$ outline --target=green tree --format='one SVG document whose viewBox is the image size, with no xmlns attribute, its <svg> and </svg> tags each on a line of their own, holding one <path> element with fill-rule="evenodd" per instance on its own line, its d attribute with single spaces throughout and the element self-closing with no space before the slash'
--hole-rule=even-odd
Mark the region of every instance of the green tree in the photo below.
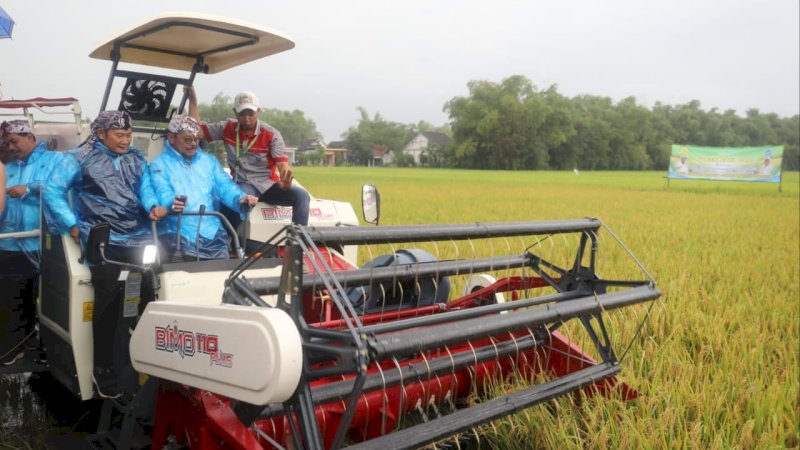
<svg viewBox="0 0 800 450">
<path fill-rule="evenodd" d="M 372 119 L 364 107 L 359 106 L 360 119 L 357 125 L 348 129 L 344 136 L 347 148 L 351 150 L 351 156 L 357 164 L 368 164 L 372 159 L 372 150 L 380 147 L 389 149 L 393 154 L 396 161 L 401 161 L 403 146 L 414 136 L 415 132 L 412 126 L 384 120 L 377 112 Z"/>
<path fill-rule="evenodd" d="M 303 142 L 310 139 L 319 139 L 323 136 L 317 131 L 315 121 L 305 117 L 303 112 L 298 110 L 288 111 L 284 111 L 275 109 L 261 110 L 260 118 L 274 127 L 279 130 L 286 144 L 290 146 L 298 146 Z"/>
<path fill-rule="evenodd" d="M 486 81 L 468 82 L 469 96 L 452 98 L 443 106 L 450 116 L 454 141 L 435 155 L 431 152 L 426 164 L 481 169 L 539 169 L 638 170 L 667 169 L 672 144 L 685 144 L 705 146 L 749 146 L 784 145 L 784 170 L 800 169 L 800 118 L 782 118 L 774 114 L 762 114 L 756 109 L 748 109 L 743 118 L 730 109 L 721 114 L 715 107 L 705 112 L 697 99 L 675 107 L 657 102 L 651 110 L 639 104 L 632 96 L 615 103 L 608 97 L 582 95 L 569 99 L 558 94 L 555 86 L 539 92 L 525 77 L 516 75 L 497 83 Z M 421 129 L 426 125 L 421 122 L 417 127 Z"/>
<path fill-rule="evenodd" d="M 204 122 L 211 123 L 225 120 L 234 116 L 232 98 L 227 96 L 221 92 L 215 95 L 211 104 L 198 103 L 198 112 L 200 117 Z M 224 166 L 226 163 L 226 155 L 224 145 L 219 141 L 215 141 L 206 145 L 205 151 L 216 155 Z"/>
<path fill-rule="evenodd" d="M 780 137 L 779 140 L 785 146 L 784 150 L 783 169 L 795 171 L 800 170 L 800 115 L 796 115 L 790 118 L 785 118 L 780 121 L 780 127 L 778 132 Z"/>
<path fill-rule="evenodd" d="M 470 95 L 466 97 L 456 97 L 445 104 L 445 111 L 449 112 L 454 140 L 452 150 L 453 165 L 466 168 L 507 169 L 544 169 L 549 167 L 549 150 L 563 143 L 574 131 L 569 120 L 568 103 L 556 91 L 555 85 L 540 93 L 526 77 L 517 75 L 502 80 L 499 84 L 486 81 L 473 81 L 468 84 Z"/>
<path fill-rule="evenodd" d="M 198 111 L 202 120 L 208 123 L 216 122 L 228 119 L 234 117 L 233 106 L 233 102 L 231 97 L 227 96 L 221 92 L 217 93 L 210 104 L 198 103 Z"/>
<path fill-rule="evenodd" d="M 449 125 L 447 124 L 440 126 L 436 126 L 425 121 L 423 120 L 417 123 L 417 124 L 409 126 L 414 133 L 421 132 L 438 132 L 446 134 L 449 136 L 452 136 L 452 131 Z"/>
</svg>

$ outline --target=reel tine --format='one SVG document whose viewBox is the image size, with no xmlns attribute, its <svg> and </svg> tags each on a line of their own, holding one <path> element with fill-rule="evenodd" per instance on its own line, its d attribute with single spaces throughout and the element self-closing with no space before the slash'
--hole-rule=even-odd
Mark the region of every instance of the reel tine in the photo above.
<svg viewBox="0 0 800 450">
<path fill-rule="evenodd" d="M 470 388 L 471 392 L 477 392 L 477 372 L 478 360 L 476 352 L 473 345 L 471 341 L 468 341 L 467 343 L 473 355 L 474 364 L 470 366 L 470 381 L 471 385 Z"/>
<path fill-rule="evenodd" d="M 427 372 L 426 382 L 424 386 L 423 396 L 429 398 L 431 395 L 430 384 L 432 376 L 431 371 L 430 365 L 427 357 L 424 352 L 420 352 L 420 356 L 425 364 Z"/>
<path fill-rule="evenodd" d="M 493 256 L 495 255 L 495 251 L 494 247 L 495 239 L 488 239 L 487 242 L 488 248 L 489 246 L 488 252 L 488 256 Z"/>
<path fill-rule="evenodd" d="M 563 243 L 561 247 L 563 254 L 563 260 L 558 265 L 563 269 L 568 270 L 571 266 L 573 255 L 571 250 L 568 236 L 565 234 L 558 235 Z M 550 239 L 554 249 L 557 248 L 555 243 L 555 239 Z M 580 238 L 575 238 L 579 241 L 574 243 L 576 247 L 580 245 Z"/>
<path fill-rule="evenodd" d="M 430 420 L 429 419 L 426 412 L 424 408 L 422 408 L 422 399 L 418 398 L 416 402 L 415 407 L 414 409 L 419 413 L 421 418 L 422 418 L 423 422 L 427 422 Z"/>
<path fill-rule="evenodd" d="M 378 286 L 380 290 L 381 295 L 380 298 L 384 300 L 381 303 L 381 314 L 383 314 L 385 306 L 385 302 L 387 294 L 384 286 L 382 283 L 378 283 Z M 365 307 L 364 313 L 366 314 L 367 313 L 366 308 Z"/>
<path fill-rule="evenodd" d="M 565 325 L 563 321 L 560 321 L 561 325 L 559 328 L 559 332 L 565 339 L 567 346 L 570 347 L 574 344 L 575 346 L 578 343 L 574 343 L 572 337 L 572 330 L 570 330 L 568 325 Z M 570 351 L 565 354 L 566 364 L 566 372 L 568 373 L 572 372 L 571 366 L 572 360 L 572 356 Z"/>
<path fill-rule="evenodd" d="M 501 364 L 499 351 L 497 347 L 497 342 L 495 337 L 493 336 L 489 336 L 489 339 L 494 349 L 495 353 L 495 360 L 497 365 Z"/>
<path fill-rule="evenodd" d="M 516 374 L 517 378 L 522 377 L 522 373 L 525 369 L 525 366 L 527 362 L 527 357 L 526 352 L 519 350 L 519 344 L 517 338 L 513 333 L 508 333 L 514 345 L 515 350 L 513 358 L 510 354 L 508 358 L 509 358 L 512 369 L 512 373 Z"/>
<path fill-rule="evenodd" d="M 370 412 L 370 403 L 368 400 L 366 393 L 361 393 L 361 397 L 363 400 L 363 404 L 365 405 L 366 409 L 364 417 L 365 417 L 364 428 L 364 434 L 366 435 L 369 429 L 369 423 L 370 419 L 372 416 Z"/>
<path fill-rule="evenodd" d="M 439 284 L 438 268 L 436 274 L 432 280 L 431 280 L 434 286 L 434 298 L 437 298 L 439 293 L 439 288 L 440 282 Z"/>
<path fill-rule="evenodd" d="M 544 351 L 544 359 L 543 363 L 539 358 L 537 358 L 538 366 L 535 371 L 535 373 L 542 373 L 546 367 L 550 367 L 550 360 L 552 356 L 553 348 L 550 344 L 546 344 Z M 543 326 L 540 328 L 546 331 L 547 335 L 547 343 L 552 342 L 552 335 L 550 330 L 547 326 Z M 531 338 L 535 340 L 535 333 L 530 328 L 526 328 L 530 334 Z"/>
<path fill-rule="evenodd" d="M 416 302 L 415 307 L 417 308 L 421 306 L 422 289 L 419 278 L 418 276 L 414 281 L 414 293 L 416 297 Z"/>
<path fill-rule="evenodd" d="M 438 298 L 439 294 L 439 281 L 440 277 L 439 273 L 440 267 L 440 262 L 444 259 L 440 251 L 437 240 L 433 242 L 434 252 L 436 264 L 436 271 L 434 276 L 432 280 L 434 287 L 434 298 Z"/>
<path fill-rule="evenodd" d="M 398 411 L 403 411 L 406 398 L 407 395 L 404 381 L 402 375 L 402 369 L 396 357 L 393 357 L 392 360 L 395 366 L 400 373 L 400 389 L 399 404 Z M 403 414 L 398 414 L 396 428 L 401 428 L 403 420 Z"/>
<path fill-rule="evenodd" d="M 469 248 L 471 252 L 471 255 L 466 259 L 470 259 L 473 263 L 474 262 L 477 256 L 476 255 L 476 250 L 475 245 L 472 239 L 471 238 L 466 240 L 469 245 Z M 470 266 L 467 276 L 470 277 L 475 273 L 474 266 Z"/>
<path fill-rule="evenodd" d="M 400 283 L 395 282 L 394 286 L 393 287 L 393 296 L 397 290 L 398 292 L 399 290 L 399 296 L 401 300 L 405 297 L 405 287 Z M 418 291 L 418 287 L 416 286 L 417 280 L 415 280 L 415 287 Z M 384 306 L 385 308 L 385 304 L 384 302 Z"/>
<path fill-rule="evenodd" d="M 387 431 L 386 428 L 386 420 L 388 412 L 388 396 L 386 388 L 386 382 L 385 375 L 381 366 L 381 364 L 374 364 L 380 374 L 382 385 L 382 409 L 383 413 L 381 415 L 381 435 L 385 435 Z M 401 383 L 402 385 L 402 378 Z"/>
<path fill-rule="evenodd" d="M 450 405 L 452 410 L 454 411 L 456 407 L 455 403 L 453 401 L 452 396 L 458 392 L 458 377 L 455 376 L 455 362 L 451 351 L 448 345 L 444 347 L 447 353 L 451 363 L 451 383 L 450 388 L 445 397 L 450 400 Z"/>
</svg>

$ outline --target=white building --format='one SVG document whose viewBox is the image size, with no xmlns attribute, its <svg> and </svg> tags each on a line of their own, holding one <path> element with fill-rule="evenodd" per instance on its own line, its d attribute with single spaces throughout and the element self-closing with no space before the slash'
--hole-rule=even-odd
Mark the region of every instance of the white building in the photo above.
<svg viewBox="0 0 800 450">
<path fill-rule="evenodd" d="M 418 133 L 412 140 L 407 143 L 402 152 L 413 157 L 415 165 L 429 165 L 430 150 L 435 147 L 442 148 L 446 146 L 452 139 L 446 133 L 426 131 Z"/>
</svg>

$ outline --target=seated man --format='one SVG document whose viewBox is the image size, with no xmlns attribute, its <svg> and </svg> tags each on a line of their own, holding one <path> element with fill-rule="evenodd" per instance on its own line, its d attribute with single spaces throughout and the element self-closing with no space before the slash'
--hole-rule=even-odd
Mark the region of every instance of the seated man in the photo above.
<svg viewBox="0 0 800 450">
<path fill-rule="evenodd" d="M 91 125 L 91 135 L 82 148 L 67 153 L 60 168 L 54 171 L 48 182 L 44 195 L 45 213 L 52 234 L 67 233 L 85 248 L 90 229 L 96 224 L 109 223 L 111 228 L 106 254 L 108 259 L 133 264 L 140 264 L 142 247 L 153 242 L 150 232 L 150 220 L 159 220 L 167 214 L 167 210 L 159 205 L 151 185 L 149 167 L 141 151 L 131 146 L 132 134 L 131 118 L 127 113 L 118 111 L 102 111 Z M 134 388 L 136 380 L 128 358 L 128 330 L 135 320 L 135 310 L 132 317 L 123 307 L 124 289 L 120 288 L 121 266 L 104 263 L 89 266 L 94 296 L 93 316 L 94 368 L 93 378 L 100 396 L 114 398 Z M 141 277 L 141 303 L 154 297 L 151 277 Z M 69 205 L 66 194 L 72 190 L 75 209 Z"/>
<path fill-rule="evenodd" d="M 258 98 L 252 92 L 242 92 L 235 97 L 233 110 L 237 119 L 231 119 L 211 124 L 201 123 L 201 132 L 206 141 L 222 140 L 225 147 L 228 164 L 235 181 L 246 193 L 257 196 L 259 201 L 275 205 L 292 207 L 292 221 L 297 224 L 308 225 L 310 195 L 305 190 L 297 186 L 292 186 L 292 175 L 283 139 L 279 131 L 257 118 L 260 111 Z M 192 87 L 186 87 L 189 103 L 189 115 L 200 122 L 195 91 Z"/>
<path fill-rule="evenodd" d="M 6 202 L 5 213 L 0 207 L 0 233 L 22 232 L 40 229 L 40 193 L 51 172 L 60 164 L 62 153 L 47 150 L 45 142 L 38 143 L 27 120 L 14 120 L 0 124 L 0 140 L 8 153 L 7 173 L 4 179 L 4 198 L 0 205 Z M 40 346 L 35 326 L 35 290 L 37 273 L 39 269 L 39 236 L 28 237 L 0 239 L 0 361 L 7 365 L 13 364 L 23 356 L 25 349 L 34 350 Z"/>
<path fill-rule="evenodd" d="M 224 171 L 217 158 L 204 152 L 198 147 L 200 126 L 193 118 L 185 116 L 175 116 L 169 123 L 163 152 L 151 164 L 151 178 L 155 192 L 160 204 L 176 213 L 199 210 L 201 205 L 205 205 L 205 211 L 218 211 L 220 202 L 233 210 L 242 210 L 241 205 L 254 206 L 258 199 L 254 196 L 245 194 Z M 180 222 L 173 214 L 165 220 L 162 226 L 162 235 L 166 237 L 171 255 L 175 255 L 178 248 L 176 238 L 180 233 L 180 255 L 184 260 L 207 259 L 227 259 L 229 255 L 229 235 L 216 216 L 183 216 Z"/>
</svg>

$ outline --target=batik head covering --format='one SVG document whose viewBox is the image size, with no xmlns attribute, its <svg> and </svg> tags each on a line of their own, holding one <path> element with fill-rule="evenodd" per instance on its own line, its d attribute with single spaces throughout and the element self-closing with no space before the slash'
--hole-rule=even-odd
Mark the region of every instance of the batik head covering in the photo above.
<svg viewBox="0 0 800 450">
<path fill-rule="evenodd" d="M 122 129 L 128 129 L 132 127 L 131 118 L 127 112 L 113 110 L 101 111 L 91 125 L 91 133 L 84 145 L 88 148 L 92 148 L 98 139 L 97 130 Z"/>
<path fill-rule="evenodd" d="M 169 123 L 167 128 L 169 132 L 176 134 L 185 133 L 189 133 L 196 136 L 200 131 L 200 126 L 194 118 L 183 115 L 175 115 Z"/>
<path fill-rule="evenodd" d="M 32 133 L 32 130 L 28 121 L 24 120 L 13 120 L 11 121 L 4 121 L 0 126 L 0 139 L 2 139 L 4 135 L 12 133 L 17 134 L 21 134 Z"/>
</svg>

